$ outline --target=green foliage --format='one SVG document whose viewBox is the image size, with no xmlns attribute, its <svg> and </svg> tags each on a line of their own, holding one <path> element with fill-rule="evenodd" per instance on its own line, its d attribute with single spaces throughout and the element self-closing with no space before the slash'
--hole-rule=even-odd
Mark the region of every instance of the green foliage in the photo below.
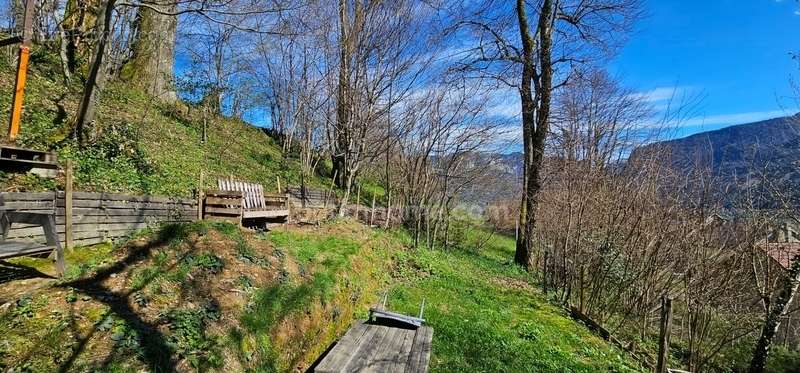
<svg viewBox="0 0 800 373">
<path fill-rule="evenodd" d="M 186 359 L 194 368 L 203 369 L 222 366 L 222 359 L 219 341 L 215 338 L 208 336 L 205 332 L 207 321 L 219 319 L 219 311 L 217 307 L 207 305 L 197 309 L 179 309 L 171 311 L 166 315 L 172 333 L 169 338 L 169 343 L 178 355 Z"/>
</svg>

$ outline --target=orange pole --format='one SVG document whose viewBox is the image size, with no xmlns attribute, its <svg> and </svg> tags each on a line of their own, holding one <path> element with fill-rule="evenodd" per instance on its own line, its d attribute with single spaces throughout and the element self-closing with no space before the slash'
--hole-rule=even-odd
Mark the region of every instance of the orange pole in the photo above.
<svg viewBox="0 0 800 373">
<path fill-rule="evenodd" d="M 8 134 L 9 139 L 13 141 L 17 136 L 19 132 L 20 122 L 22 110 L 23 98 L 27 74 L 28 61 L 29 61 L 30 48 L 25 45 L 20 46 L 20 47 L 18 68 L 16 78 L 11 117 Z"/>
</svg>

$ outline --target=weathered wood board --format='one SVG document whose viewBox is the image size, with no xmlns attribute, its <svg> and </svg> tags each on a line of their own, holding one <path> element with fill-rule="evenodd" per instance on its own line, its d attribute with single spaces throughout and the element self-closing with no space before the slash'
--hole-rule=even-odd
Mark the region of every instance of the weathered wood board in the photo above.
<svg viewBox="0 0 800 373">
<path fill-rule="evenodd" d="M 325 356 L 315 368 L 313 372 L 324 373 L 363 372 L 389 372 L 422 373 L 427 372 L 430 358 L 433 329 L 427 326 L 411 329 L 364 323 L 358 321 Z"/>
<path fill-rule="evenodd" d="M 75 245 L 90 245 L 127 236 L 134 231 L 167 222 L 189 222 L 197 219 L 197 202 L 193 199 L 178 198 L 158 196 L 137 196 L 113 193 L 75 192 L 72 195 L 72 232 Z M 7 211 L 47 213 L 55 214 L 56 232 L 61 244 L 65 245 L 66 202 L 65 191 L 51 192 L 22 193 L 18 192 L 0 193 L 0 210 Z M 46 240 L 42 227 L 28 224 L 14 224 L 7 233 L 7 239 L 43 246 Z"/>
</svg>

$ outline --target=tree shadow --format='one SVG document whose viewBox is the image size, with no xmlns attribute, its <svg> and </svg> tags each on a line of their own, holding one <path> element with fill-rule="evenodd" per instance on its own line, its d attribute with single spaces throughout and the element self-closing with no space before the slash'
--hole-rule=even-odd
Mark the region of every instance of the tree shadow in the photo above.
<svg viewBox="0 0 800 373">
<path fill-rule="evenodd" d="M 37 269 L 30 267 L 12 263 L 6 261 L 0 260 L 0 285 L 11 281 L 37 278 L 54 279 L 54 277 L 42 272 Z"/>
<path fill-rule="evenodd" d="M 173 355 L 173 350 L 167 342 L 165 335 L 158 329 L 158 325 L 143 320 L 131 306 L 132 295 L 146 286 L 153 281 L 155 277 L 146 281 L 137 288 L 131 288 L 124 291 L 114 291 L 102 283 L 114 275 L 121 273 L 128 268 L 146 260 L 151 256 L 153 249 L 159 247 L 185 239 L 190 231 L 184 224 L 172 224 L 162 228 L 156 237 L 143 246 L 129 248 L 127 255 L 120 260 L 109 266 L 101 269 L 91 276 L 61 283 L 56 286 L 63 288 L 71 289 L 109 307 L 111 313 L 120 318 L 138 334 L 141 350 L 140 359 L 154 371 L 159 372 L 175 371 L 176 365 L 176 360 Z M 59 372 L 65 372 L 70 370 L 100 326 L 99 322 L 82 338 L 66 360 L 60 365 Z M 117 342 L 111 352 L 102 363 L 102 369 L 107 368 L 112 361 L 120 346 Z M 174 268 L 174 264 L 163 270 L 168 271 Z M 193 244 L 190 252 L 196 250 Z"/>
</svg>

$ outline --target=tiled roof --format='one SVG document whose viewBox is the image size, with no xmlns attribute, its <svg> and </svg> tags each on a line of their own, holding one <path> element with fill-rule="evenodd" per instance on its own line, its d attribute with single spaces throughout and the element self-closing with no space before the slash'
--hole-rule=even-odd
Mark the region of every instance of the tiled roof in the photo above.
<svg viewBox="0 0 800 373">
<path fill-rule="evenodd" d="M 761 246 L 766 249 L 767 254 L 780 264 L 783 268 L 788 269 L 794 260 L 800 252 L 800 243 L 766 243 Z"/>
</svg>

